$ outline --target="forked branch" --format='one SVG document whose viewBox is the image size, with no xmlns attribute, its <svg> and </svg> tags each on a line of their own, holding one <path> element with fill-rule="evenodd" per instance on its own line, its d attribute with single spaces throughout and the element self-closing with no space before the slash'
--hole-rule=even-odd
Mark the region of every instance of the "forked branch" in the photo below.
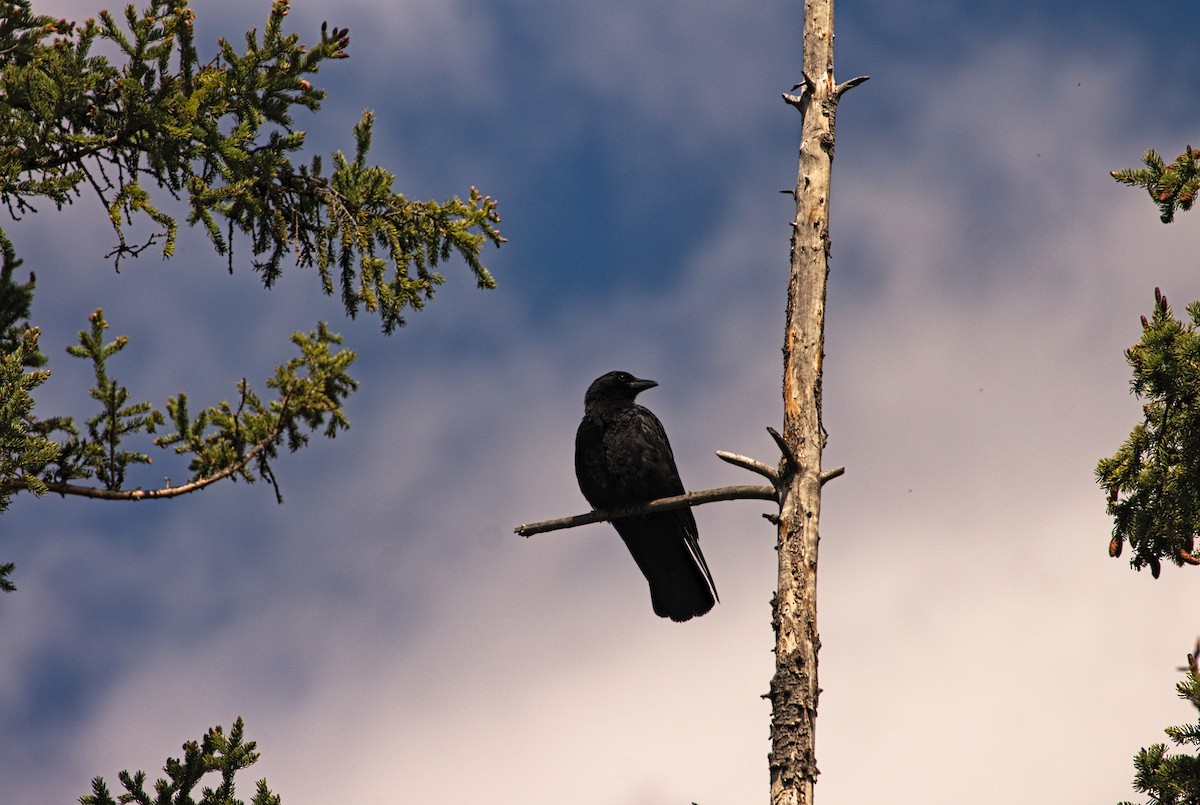
<svg viewBox="0 0 1200 805">
<path fill-rule="evenodd" d="M 655 500 L 633 506 L 609 510 L 596 510 L 583 514 L 520 525 L 513 530 L 525 538 L 536 534 L 622 518 L 672 510 L 714 502 L 740 499 L 781 500 L 783 481 L 779 470 L 755 459 L 726 451 L 716 451 L 717 458 L 763 476 L 771 481 L 771 486 L 738 485 L 703 490 Z M 791 473 L 799 472 L 802 465 L 775 428 L 767 427 L 768 431 L 784 453 L 783 465 Z M 820 485 L 844 473 L 844 466 L 821 473 L 819 479 Z"/>
</svg>

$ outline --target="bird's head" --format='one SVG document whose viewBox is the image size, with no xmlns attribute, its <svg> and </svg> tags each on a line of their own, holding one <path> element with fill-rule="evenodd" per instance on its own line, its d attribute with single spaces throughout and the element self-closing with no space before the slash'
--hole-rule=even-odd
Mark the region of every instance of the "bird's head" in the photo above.
<svg viewBox="0 0 1200 805">
<path fill-rule="evenodd" d="M 585 397 L 585 402 L 604 399 L 623 399 L 632 401 L 640 392 L 658 385 L 656 381 L 637 378 L 627 372 L 621 371 L 612 371 L 595 380 L 589 387 Z"/>
</svg>

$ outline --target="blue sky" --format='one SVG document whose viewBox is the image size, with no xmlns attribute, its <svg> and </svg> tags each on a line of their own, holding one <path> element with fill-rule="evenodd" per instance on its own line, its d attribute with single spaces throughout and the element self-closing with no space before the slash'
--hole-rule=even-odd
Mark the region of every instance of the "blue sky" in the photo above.
<svg viewBox="0 0 1200 805">
<path fill-rule="evenodd" d="M 225 399 L 290 355 L 286 334 L 328 319 L 360 354 L 349 432 L 279 462 L 282 508 L 264 485 L 222 485 L 178 501 L 129 505 L 21 497 L 3 518 L 0 559 L 17 562 L 19 592 L 0 599 L 0 774 L 6 803 L 74 802 L 94 775 L 157 768 L 186 741 L 241 714 L 264 756 L 244 785 L 264 775 L 285 803 L 726 803 L 765 797 L 774 535 L 756 501 L 702 506 L 696 514 L 722 603 L 708 616 L 682 626 L 654 618 L 641 576 L 608 526 L 520 540 L 516 524 L 586 510 L 571 473 L 573 437 L 588 382 L 615 367 L 661 382 L 642 399 L 663 418 L 690 488 L 753 481 L 711 456 L 719 448 L 775 460 L 764 426 L 777 425 L 789 203 L 778 191 L 794 184 L 799 116 L 778 99 L 799 77 L 801 3 L 415 1 L 297 4 L 288 23 L 310 39 L 323 19 L 351 29 L 351 56 L 317 77 L 332 93 L 321 115 L 299 121 L 320 153 L 351 146 L 350 129 L 365 106 L 377 111 L 374 155 L 409 196 L 445 198 L 475 185 L 500 199 L 507 245 L 486 255 L 501 287 L 481 293 L 455 264 L 439 297 L 389 339 L 369 317 L 346 322 L 309 272 L 295 271 L 268 292 L 244 266 L 233 274 L 195 237 L 169 263 L 146 257 L 114 274 L 103 258 L 112 236 L 94 202 L 4 226 L 40 282 L 34 311 L 55 376 L 38 399 L 44 413 L 86 414 L 87 367 L 62 353 L 97 305 L 131 342 L 112 371 L 142 398 Z M 1171 157 L 1196 139 L 1200 69 L 1181 47 L 1197 25 L 1173 4 L 944 2 L 838 5 L 837 77 L 872 76 L 841 103 L 835 166 L 825 393 L 828 465 L 848 467 L 823 499 L 818 797 L 822 803 L 1113 802 L 1129 797 L 1133 754 L 1194 714 L 1174 697 L 1175 670 L 1199 633 L 1200 578 L 1170 566 L 1157 583 L 1105 555 L 1110 526 L 1091 472 L 1137 421 L 1122 350 L 1135 340 L 1157 284 L 1177 307 L 1200 297 L 1200 225 L 1188 216 L 1165 228 L 1147 198 L 1107 178 L 1153 146 Z M 234 38 L 266 17 L 267 2 L 202 6 L 199 39 Z M 164 455 L 139 483 L 186 474 Z M 79 19 L 97 7 L 63 0 L 40 7 Z"/>
</svg>

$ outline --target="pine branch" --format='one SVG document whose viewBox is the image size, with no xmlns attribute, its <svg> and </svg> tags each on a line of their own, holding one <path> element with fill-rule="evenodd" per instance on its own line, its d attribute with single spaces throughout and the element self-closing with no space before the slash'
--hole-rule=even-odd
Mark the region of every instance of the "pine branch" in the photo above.
<svg viewBox="0 0 1200 805">
<path fill-rule="evenodd" d="M 227 737 L 220 726 L 210 729 L 199 742 L 189 741 L 183 745 L 183 758 L 168 758 L 163 767 L 166 776 L 157 780 L 152 787 L 153 794 L 146 789 L 147 776 L 144 771 L 118 773 L 118 779 L 125 791 L 114 799 L 104 779 L 98 776 L 92 780 L 92 793 L 79 797 L 80 805 L 121 805 L 131 802 L 160 805 L 229 805 L 243 801 L 235 798 L 236 774 L 259 760 L 256 742 L 245 740 L 244 719 L 237 717 Z M 271 793 L 264 779 L 257 781 L 251 805 L 279 805 L 281 798 Z M 211 774 L 218 774 L 219 780 L 203 787 L 199 793 L 194 790 Z"/>
<path fill-rule="evenodd" d="M 1177 210 L 1187 211 L 1191 209 L 1200 191 L 1200 152 L 1188 145 L 1183 153 L 1168 166 L 1159 154 L 1151 148 L 1143 156 L 1144 169 L 1127 169 L 1109 172 L 1115 181 L 1131 186 L 1144 188 L 1159 209 L 1161 222 L 1171 224 Z"/>
<path fill-rule="evenodd" d="M 152 489 L 113 489 L 41 480 L 39 494 L 49 493 L 112 501 L 134 501 L 168 499 L 200 490 L 220 480 L 242 473 L 249 464 L 277 441 L 282 431 L 282 421 L 280 428 L 264 439 L 256 443 L 233 463 L 210 475 L 200 477 L 183 484 L 173 486 L 168 482 L 166 486 Z M 34 490 L 33 479 L 22 476 L 0 489 L 0 493 L 7 494 L 23 490 Z M 275 490 L 277 499 L 282 502 L 277 486 Z"/>
<path fill-rule="evenodd" d="M 1133 786 L 1140 793 L 1149 794 L 1151 805 L 1190 805 L 1200 801 L 1200 754 L 1171 754 L 1165 744 L 1159 743 L 1140 750 L 1134 758 L 1135 774 Z M 1200 652 L 1200 641 L 1194 652 L 1187 656 L 1187 665 L 1179 670 L 1185 672 L 1185 678 L 1176 685 L 1177 695 L 1200 710 L 1200 676 L 1197 665 L 1197 656 Z M 1200 745 L 1200 722 L 1169 727 L 1164 730 L 1177 749 L 1193 749 Z"/>
<path fill-rule="evenodd" d="M 10 11 L 0 22 L 0 197 L 14 216 L 33 211 L 36 199 L 47 199 L 60 208 L 88 189 L 101 201 L 117 239 L 108 255 L 116 265 L 160 243 L 164 258 L 174 254 L 178 223 L 151 198 L 155 188 L 188 203 L 187 224 L 201 226 L 232 272 L 235 233 L 249 241 L 254 268 L 268 288 L 277 281 L 290 254 L 300 266 L 317 265 L 323 291 L 334 292 L 330 271 L 338 273 L 346 314 L 378 313 L 385 333 L 404 325 L 404 309 L 419 310 L 443 280 L 432 268 L 458 253 L 483 289 L 496 284 L 479 257 L 485 242 L 502 245 L 496 201 L 472 188 L 467 200 L 413 202 L 393 191 L 394 175 L 366 161 L 373 117 L 368 111 L 354 128 L 354 159 L 335 153 L 332 172 L 324 171 L 319 156 L 306 165 L 292 160 L 305 144 L 305 133 L 294 125 L 295 110 L 317 111 L 326 95 L 310 81 L 325 61 L 347 59 L 348 31 L 322 25 L 319 43 L 307 45 L 282 29 L 290 4 L 285 0 L 273 1 L 262 36 L 251 31 L 241 49 L 221 38 L 216 57 L 202 63 L 194 44 L 195 10 L 176 0 L 152 0 L 143 12 L 128 5 L 123 21 L 106 11 L 80 25 Z M 129 237 L 128 228 L 148 220 L 155 230 L 147 236 Z M 119 50 L 112 60 L 90 53 L 97 41 Z"/>
<path fill-rule="evenodd" d="M 21 341 L 10 351 L 0 353 L 0 512 L 6 511 L 13 492 L 5 488 L 3 480 L 24 475 L 32 477 L 29 488 L 36 493 L 44 493 L 44 485 L 37 476 L 47 464 L 58 459 L 61 451 L 59 446 L 45 437 L 45 433 L 32 425 L 33 400 L 30 392 L 49 378 L 49 372 L 44 370 L 28 370 L 28 365 L 34 361 L 33 356 L 41 356 L 37 346 L 39 333 L 35 327 L 24 331 Z M 5 573 L 12 572 L 9 566 Z"/>
<path fill-rule="evenodd" d="M 1142 338 L 1125 352 L 1132 371 L 1131 391 L 1143 400 L 1143 421 L 1136 425 L 1115 454 L 1098 462 L 1095 476 L 1107 495 L 1107 511 L 1114 519 L 1109 547 L 1110 556 L 1119 557 L 1127 543 L 1132 549 L 1130 564 L 1137 571 L 1147 566 L 1156 579 L 1165 561 L 1180 566 L 1200 565 L 1195 544 L 1200 528 L 1200 500 L 1194 490 L 1200 487 L 1200 337 L 1200 302 L 1187 306 L 1188 321 L 1177 317 L 1162 292 L 1156 288 L 1154 310 L 1150 318 L 1142 317 Z"/>
<path fill-rule="evenodd" d="M 0 383 L 0 423 L 11 422 L 14 429 L 10 435 L 0 434 L 0 507 L 16 492 L 52 493 L 97 499 L 133 501 L 170 498 L 197 491 L 227 477 L 253 482 L 256 476 L 271 483 L 278 501 L 283 502 L 271 465 L 279 445 L 286 443 L 292 452 L 307 444 L 308 433 L 320 429 L 330 438 L 349 426 L 343 410 L 343 401 L 358 385 L 346 372 L 356 355 L 350 350 L 330 350 L 342 340 L 322 323 L 317 331 L 292 335 L 302 355 L 277 368 L 266 385 L 279 392 L 279 399 L 264 402 L 241 380 L 237 408 L 226 402 L 205 409 L 193 418 L 184 393 L 169 399 L 166 407 L 176 431 L 154 439 L 154 445 L 191 456 L 192 477 L 185 483 L 149 489 L 122 489 L 128 466 L 152 463 L 149 455 L 124 448 L 126 438 L 144 431 L 152 433 L 166 418 L 147 403 L 128 404 L 129 390 L 108 376 L 107 361 L 128 345 L 125 335 L 104 342 L 108 324 L 100 309 L 89 316 L 91 327 L 79 334 L 79 343 L 67 351 L 93 363 L 96 381 L 90 395 L 102 404 L 101 412 L 87 421 L 87 435 L 81 437 L 70 417 L 37 420 L 29 412 L 33 402 L 23 389 L 44 381 L 47 372 L 22 373 L 23 351 L 5 356 L 0 381 L 10 374 L 17 382 Z M 56 430 L 71 435 L 61 445 L 45 438 Z M 74 481 L 95 476 L 103 486 L 87 486 Z M 37 331 L 28 331 L 26 351 L 35 348 Z M 18 395 L 9 403 L 6 393 Z"/>
</svg>

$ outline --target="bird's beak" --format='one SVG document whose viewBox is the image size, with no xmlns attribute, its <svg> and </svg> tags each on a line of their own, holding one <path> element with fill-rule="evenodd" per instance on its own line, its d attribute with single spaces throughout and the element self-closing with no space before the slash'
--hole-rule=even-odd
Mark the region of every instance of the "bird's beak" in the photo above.
<svg viewBox="0 0 1200 805">
<path fill-rule="evenodd" d="M 630 387 L 637 393 L 660 385 L 655 381 L 646 379 L 635 379 L 630 383 Z"/>
</svg>

